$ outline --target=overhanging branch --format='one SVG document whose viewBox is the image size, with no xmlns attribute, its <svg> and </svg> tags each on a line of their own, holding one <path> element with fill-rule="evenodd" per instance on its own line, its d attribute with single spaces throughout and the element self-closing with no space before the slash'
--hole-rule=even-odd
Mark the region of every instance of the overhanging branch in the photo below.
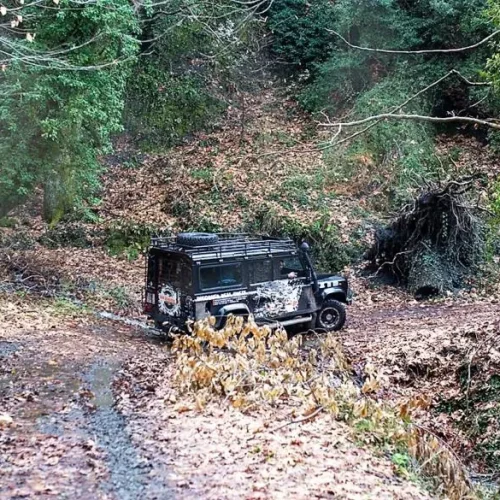
<svg viewBox="0 0 500 500">
<path fill-rule="evenodd" d="M 388 54 L 404 54 L 408 55 L 431 54 L 438 54 L 457 53 L 475 49 L 483 45 L 495 37 L 500 34 L 500 30 L 497 30 L 479 42 L 469 46 L 458 48 L 446 49 L 400 50 L 395 50 L 374 48 L 358 46 L 351 43 L 339 33 L 333 30 L 327 28 L 326 31 L 335 35 L 351 48 L 364 51 Z"/>
<path fill-rule="evenodd" d="M 437 117 L 414 114 L 400 114 L 384 113 L 382 114 L 374 115 L 367 118 L 351 122 L 341 123 L 322 123 L 318 126 L 329 127 L 339 127 L 339 126 L 347 128 L 366 124 L 374 121 L 389 120 L 410 120 L 437 123 L 448 123 L 457 122 L 480 125 L 500 130 L 500 122 L 477 119 L 478 118 L 456 116 L 446 117 Z"/>
</svg>

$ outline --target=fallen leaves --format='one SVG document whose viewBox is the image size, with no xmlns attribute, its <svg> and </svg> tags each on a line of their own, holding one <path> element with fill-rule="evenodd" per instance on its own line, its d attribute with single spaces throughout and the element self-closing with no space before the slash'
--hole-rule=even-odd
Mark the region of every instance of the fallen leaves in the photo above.
<svg viewBox="0 0 500 500">
<path fill-rule="evenodd" d="M 3 413 L 1 414 L 0 415 L 0 429 L 10 427 L 14 423 L 13 419 L 10 415 Z"/>
</svg>

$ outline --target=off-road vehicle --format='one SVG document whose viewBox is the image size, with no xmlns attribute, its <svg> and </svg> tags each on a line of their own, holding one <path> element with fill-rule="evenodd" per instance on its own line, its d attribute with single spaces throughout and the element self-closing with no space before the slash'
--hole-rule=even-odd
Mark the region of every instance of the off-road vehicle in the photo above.
<svg viewBox="0 0 500 500">
<path fill-rule="evenodd" d="M 186 322 L 215 316 L 217 327 L 223 327 L 229 315 L 248 316 L 252 314 L 258 324 L 266 324 L 272 327 L 298 325 L 305 330 L 316 328 L 329 331 L 342 329 L 346 319 L 345 304 L 350 304 L 350 293 L 347 280 L 343 277 L 317 274 L 311 261 L 308 244 L 304 242 L 298 248 L 292 239 L 281 239 L 243 234 L 181 233 L 175 237 L 153 238 L 147 259 L 147 274 L 144 301 L 144 312 L 154 321 L 157 328 L 185 330 Z"/>
</svg>

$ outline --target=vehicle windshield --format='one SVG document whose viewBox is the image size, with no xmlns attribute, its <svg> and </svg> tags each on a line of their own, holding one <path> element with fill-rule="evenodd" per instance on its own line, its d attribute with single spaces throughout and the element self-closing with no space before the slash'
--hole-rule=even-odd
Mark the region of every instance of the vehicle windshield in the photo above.
<svg viewBox="0 0 500 500">
<path fill-rule="evenodd" d="M 306 271 L 299 257 L 291 257 L 287 258 L 283 258 L 280 262 L 280 275 L 282 278 L 289 277 L 306 277 L 307 275 Z"/>
</svg>

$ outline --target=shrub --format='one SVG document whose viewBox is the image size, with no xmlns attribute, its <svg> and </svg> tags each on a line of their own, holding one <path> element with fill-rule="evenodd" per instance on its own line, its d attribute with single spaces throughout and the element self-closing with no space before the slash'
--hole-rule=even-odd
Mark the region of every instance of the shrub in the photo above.
<svg viewBox="0 0 500 500">
<path fill-rule="evenodd" d="M 62 224 L 48 230 L 40 237 L 39 242 L 43 245 L 49 248 L 68 247 L 84 248 L 89 247 L 92 245 L 90 238 L 85 227 L 77 224 Z"/>
<path fill-rule="evenodd" d="M 412 189 L 421 184 L 422 179 L 433 179 L 445 165 L 436 158 L 434 143 L 434 126 L 425 123 L 413 121 L 392 121 L 388 120 L 375 125 L 352 141 L 344 150 L 326 150 L 325 160 L 335 181 L 347 181 L 373 167 L 367 179 L 374 188 L 383 190 L 393 206 L 399 204 L 411 194 Z M 369 90 L 358 96 L 353 110 L 356 117 L 362 118 L 385 112 L 390 112 L 421 88 L 421 77 L 409 78 L 404 75 L 404 64 L 398 72 L 386 78 Z M 431 114 L 433 95 L 429 94 L 413 101 L 406 107 L 405 112 L 420 114 Z M 358 131 L 364 127 L 359 127 L 354 129 L 349 129 L 346 134 Z"/>
<path fill-rule="evenodd" d="M 106 230 L 104 245 L 112 255 L 123 256 L 130 260 L 135 260 L 149 247 L 152 236 L 166 234 L 167 232 L 152 226 L 123 221 L 114 224 Z"/>
<path fill-rule="evenodd" d="M 175 145 L 188 134 L 204 128 L 218 117 L 225 108 L 224 103 L 209 93 L 206 81 L 200 75 L 187 75 L 171 76 L 164 70 L 151 64 L 137 68 L 135 78 L 129 83 L 129 96 L 125 116 L 126 127 L 143 146 L 150 149 L 155 149 Z"/>
<path fill-rule="evenodd" d="M 267 209 L 255 214 L 254 218 L 248 223 L 247 228 L 250 232 L 263 232 L 272 236 L 281 237 L 286 236 L 295 240 L 298 244 L 305 240 L 311 245 L 313 258 L 318 269 L 327 272 L 339 271 L 360 257 L 363 252 L 358 242 L 342 243 L 338 229 L 330 223 L 329 218 L 325 216 L 308 224 L 303 223 L 295 219 L 280 216 Z"/>
<path fill-rule="evenodd" d="M 312 3 L 305 0 L 275 0 L 269 12 L 269 27 L 273 35 L 273 51 L 279 57 L 299 68 L 303 69 L 325 59 L 328 55 L 332 48 L 332 39 L 325 28 L 331 26 L 334 18 L 333 11 L 333 4 L 328 0 L 318 0 Z"/>
</svg>

